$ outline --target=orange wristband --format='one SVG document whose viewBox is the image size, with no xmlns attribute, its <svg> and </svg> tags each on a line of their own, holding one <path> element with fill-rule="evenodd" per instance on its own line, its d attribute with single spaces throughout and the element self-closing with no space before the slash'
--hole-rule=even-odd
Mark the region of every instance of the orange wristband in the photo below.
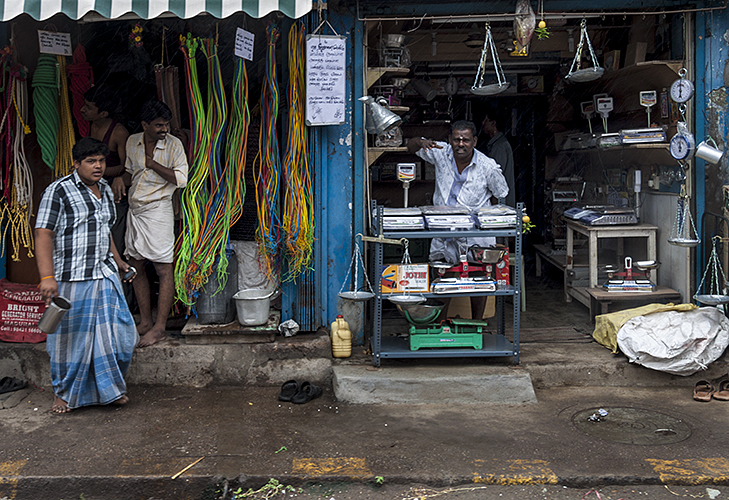
<svg viewBox="0 0 729 500">
<path fill-rule="evenodd" d="M 41 278 L 40 282 L 41 281 L 42 281 L 49 278 L 56 278 L 52 275 L 51 275 Z"/>
</svg>

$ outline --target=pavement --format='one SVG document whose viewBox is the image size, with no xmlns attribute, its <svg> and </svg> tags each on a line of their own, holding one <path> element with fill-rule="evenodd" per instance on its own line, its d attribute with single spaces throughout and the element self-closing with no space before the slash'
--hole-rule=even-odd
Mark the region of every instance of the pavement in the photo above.
<svg viewBox="0 0 729 500">
<path fill-rule="evenodd" d="M 0 396 L 0 498 L 17 499 L 231 498 L 236 488 L 259 488 L 272 480 L 301 489 L 298 498 L 367 498 L 365 492 L 380 498 L 402 498 L 392 491 L 372 489 L 381 482 L 390 487 L 418 484 L 434 488 L 541 487 L 532 498 L 582 498 L 578 496 L 546 496 L 550 489 L 585 493 L 594 488 L 619 485 L 705 487 L 729 487 L 729 401 L 696 402 L 692 398 L 693 383 L 701 378 L 716 380 L 727 377 L 727 359 L 716 360 L 707 371 L 690 377 L 677 377 L 628 364 L 625 358 L 589 341 L 561 342 L 525 342 L 519 367 L 506 360 L 388 360 L 376 369 L 362 348 L 355 348 L 355 356 L 346 360 L 314 359 L 310 366 L 330 365 L 329 377 L 320 378 L 316 369 L 308 374 L 323 388 L 323 396 L 301 405 L 278 402 L 279 381 L 293 373 L 268 367 L 262 383 L 208 384 L 202 387 L 132 382 L 129 391 L 131 402 L 123 407 L 90 407 L 59 416 L 50 412 L 52 392 L 48 384 L 34 382 L 26 389 Z M 495 402 L 477 393 L 493 391 L 509 374 L 530 378 L 534 398 L 512 403 Z M 167 355 L 195 364 L 188 346 L 175 341 L 142 350 L 135 362 L 154 360 L 159 371 L 171 371 L 158 363 Z M 363 389 L 383 398 L 367 404 L 348 402 L 336 394 L 342 379 L 362 377 Z M 20 367 L 42 362 L 41 346 L 3 346 L 0 367 L 14 359 Z M 469 373 L 474 377 L 498 375 L 489 383 L 468 385 L 468 391 L 479 397 L 460 402 L 449 399 L 450 394 L 465 391 L 457 377 Z M 326 338 L 319 334 L 289 342 L 291 352 L 313 354 Z M 385 377 L 405 396 L 419 390 L 423 400 L 403 397 L 404 405 L 385 398 L 389 384 L 376 383 Z M 308 377 L 303 359 L 285 366 L 299 369 L 292 378 Z M 435 393 L 420 391 L 430 380 L 441 382 Z M 265 364 L 249 353 L 248 369 Z M 276 348 L 287 364 L 286 341 Z M 333 485 L 346 485 L 344 494 L 331 494 Z M 139 366 L 137 374 L 150 373 L 149 367 Z M 221 357 L 229 364 L 233 354 Z M 232 354 L 245 347 L 232 346 Z"/>
</svg>

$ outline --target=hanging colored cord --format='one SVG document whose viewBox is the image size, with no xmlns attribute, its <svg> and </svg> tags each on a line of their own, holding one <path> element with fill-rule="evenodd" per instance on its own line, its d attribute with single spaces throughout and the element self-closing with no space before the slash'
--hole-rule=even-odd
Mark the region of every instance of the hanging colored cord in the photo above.
<svg viewBox="0 0 729 500">
<path fill-rule="evenodd" d="M 84 119 L 81 113 L 81 109 L 84 104 L 84 95 L 92 86 L 94 82 L 93 75 L 93 70 L 86 58 L 85 48 L 79 43 L 74 50 L 73 55 L 73 64 L 67 67 L 72 97 L 72 110 L 80 136 L 85 137 L 89 135 L 90 129 L 90 122 Z"/>
<path fill-rule="evenodd" d="M 57 59 L 59 66 L 60 92 L 60 97 L 57 102 L 59 119 L 59 126 L 57 138 L 57 151 L 55 163 L 55 178 L 61 178 L 71 173 L 73 168 L 72 149 L 75 142 L 75 132 L 73 126 L 72 117 L 69 99 L 69 93 L 66 72 L 65 56 L 58 55 Z"/>
<path fill-rule="evenodd" d="M 59 125 L 59 115 L 57 107 L 59 88 L 58 64 L 55 57 L 49 54 L 40 54 L 32 82 L 34 111 L 37 140 L 40 147 L 43 162 L 51 169 L 55 168 L 57 149 L 57 136 Z"/>
<path fill-rule="evenodd" d="M 289 70 L 288 89 L 289 119 L 287 149 L 283 162 L 284 180 L 284 201 L 283 205 L 282 230 L 284 242 L 284 252 L 287 266 L 284 280 L 294 280 L 309 268 L 314 245 L 314 225 L 311 175 L 307 133 L 305 122 L 305 31 L 303 23 L 299 29 L 294 24 L 289 31 Z"/>
<path fill-rule="evenodd" d="M 188 109 L 192 126 L 190 153 L 191 162 L 187 186 L 182 194 L 183 231 L 177 243 L 178 255 L 175 271 L 177 298 L 195 313 L 194 305 L 200 290 L 215 270 L 220 292 L 227 282 L 227 248 L 229 244 L 229 228 L 240 216 L 244 170 L 238 162 L 242 160 L 244 167 L 247 129 L 250 120 L 247 105 L 247 78 L 244 65 L 237 64 L 231 108 L 233 108 L 230 129 L 227 134 L 226 161 L 221 156 L 226 130 L 227 106 L 217 50 L 217 43 L 210 39 L 194 39 L 186 37 L 182 49 L 186 56 L 185 67 Z M 195 56 L 199 47 L 207 61 L 208 90 L 205 105 L 199 86 Z"/>
<path fill-rule="evenodd" d="M 0 223 L 3 227 L 0 236 L 0 243 L 3 255 L 6 244 L 6 238 L 9 230 L 12 249 L 11 258 L 15 261 L 20 261 L 19 254 L 21 246 L 27 249 L 28 258 L 33 258 L 34 244 L 30 222 L 32 207 L 33 177 L 24 152 L 24 137 L 31 129 L 25 124 L 28 120 L 27 78 L 27 69 L 15 61 L 13 49 L 7 48 L 2 51 L 0 70 L 6 78 L 6 103 L 0 128 L 0 142 L 9 147 L 5 148 L 3 183 L 3 195 L 0 212 Z"/>
<path fill-rule="evenodd" d="M 279 97 L 276 75 L 275 49 L 280 30 L 271 22 L 266 29 L 267 37 L 266 72 L 261 91 L 261 123 L 258 152 L 253 164 L 253 173 L 255 182 L 258 219 L 258 226 L 255 237 L 259 247 L 259 255 L 262 260 L 261 265 L 267 277 L 274 282 L 278 281 L 277 276 L 279 268 L 280 221 L 279 190 L 281 171 L 276 122 L 277 122 Z"/>
<path fill-rule="evenodd" d="M 27 249 L 28 258 L 33 258 L 34 241 L 30 219 L 33 208 L 32 194 L 33 190 L 33 178 L 30 166 L 25 155 L 24 144 L 24 135 L 30 131 L 25 124 L 28 118 L 27 80 L 23 79 L 14 79 L 14 105 L 16 109 L 16 116 L 15 131 L 13 143 L 13 159 L 12 172 L 13 178 L 11 203 L 9 209 L 12 225 L 11 242 L 13 250 L 11 257 L 13 261 L 20 261 L 19 254 L 21 246 Z"/>
<path fill-rule="evenodd" d="M 230 179 L 228 183 L 229 187 L 227 204 L 231 207 L 229 227 L 236 225 L 242 214 L 242 207 L 245 200 L 246 189 L 245 178 L 245 170 L 247 159 L 247 147 L 248 131 L 251 119 L 248 103 L 248 81 L 245 60 L 239 57 L 236 62 L 230 109 L 230 116 L 226 146 L 226 168 Z"/>
</svg>

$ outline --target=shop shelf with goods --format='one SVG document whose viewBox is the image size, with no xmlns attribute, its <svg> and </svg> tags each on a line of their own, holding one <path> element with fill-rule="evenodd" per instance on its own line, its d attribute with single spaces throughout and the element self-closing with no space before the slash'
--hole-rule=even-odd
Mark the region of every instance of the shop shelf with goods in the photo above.
<svg viewBox="0 0 729 500">
<path fill-rule="evenodd" d="M 571 120 L 564 123 L 566 130 L 554 133 L 554 150 L 546 155 L 544 183 L 547 192 L 553 194 L 545 199 L 545 225 L 553 243 L 553 248 L 541 248 L 540 256 L 545 261 L 551 250 L 564 248 L 568 231 L 561 213 L 572 206 L 593 205 L 612 205 L 636 210 L 640 223 L 655 227 L 656 252 L 663 264 L 655 274 L 656 282 L 686 293 L 689 272 L 681 262 L 689 261 L 686 250 L 672 247 L 667 241 L 675 211 L 670 207 L 675 206 L 681 172 L 669 150 L 669 140 L 676 132 L 676 124 L 680 116 L 677 104 L 666 95 L 666 91 L 679 77 L 681 61 L 646 61 L 608 72 L 601 78 L 592 82 L 567 85 L 568 104 L 562 103 L 573 110 Z M 665 132 L 666 141 L 628 144 L 604 142 L 605 123 L 599 115 L 593 116 L 590 123 L 579 105 L 584 101 L 593 102 L 593 96 L 599 93 L 613 97 L 614 107 L 607 119 L 608 133 L 618 133 L 622 130 L 647 128 L 648 123 Z M 577 294 L 568 283 L 567 255 L 562 268 L 565 273 L 565 299 L 576 298 L 589 307 L 591 299 L 587 293 Z M 655 91 L 658 98 L 649 115 L 640 101 L 640 94 L 645 91 Z M 564 202 L 558 195 L 560 190 L 578 193 L 575 203 Z M 600 262 L 605 260 L 603 253 L 614 248 L 600 246 Z M 600 265 L 589 270 L 593 282 Z M 640 186 L 635 185 L 636 174 L 640 179 Z M 637 251 L 642 254 L 643 249 L 638 246 Z"/>
<path fill-rule="evenodd" d="M 453 231 L 439 230 L 382 231 L 378 222 L 383 220 L 384 207 L 373 202 L 372 207 L 375 216 L 373 224 L 373 233 L 379 236 L 366 239 L 373 245 L 371 271 L 373 282 L 378 284 L 374 287 L 375 296 L 371 317 L 371 336 L 370 341 L 374 366 L 379 366 L 383 358 L 462 358 L 485 357 L 511 357 L 514 364 L 518 364 L 520 351 L 519 343 L 522 284 L 521 265 L 514 265 L 511 284 L 500 285 L 493 291 L 454 292 L 448 293 L 419 293 L 415 294 L 430 299 L 481 296 L 486 297 L 496 297 L 496 319 L 497 323 L 495 333 L 484 333 L 482 347 L 421 348 L 413 349 L 406 332 L 396 335 L 383 335 L 383 300 L 387 300 L 387 295 L 383 294 L 382 281 L 380 274 L 383 264 L 384 248 L 386 244 L 403 239 L 411 240 L 456 237 L 501 237 L 514 240 L 514 253 L 508 257 L 516 263 L 522 262 L 522 227 L 523 203 L 517 203 L 515 227 L 481 230 L 477 229 Z M 512 331 L 512 341 L 506 338 L 506 308 L 505 299 L 510 296 L 513 298 Z"/>
</svg>

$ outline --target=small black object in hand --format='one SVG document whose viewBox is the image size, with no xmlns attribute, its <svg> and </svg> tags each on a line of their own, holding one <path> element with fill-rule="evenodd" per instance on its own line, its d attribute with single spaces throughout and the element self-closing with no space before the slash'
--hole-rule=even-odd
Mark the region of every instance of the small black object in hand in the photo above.
<svg viewBox="0 0 729 500">
<path fill-rule="evenodd" d="M 123 277 L 123 281 L 128 281 L 135 277 L 137 273 L 136 269 L 134 267 L 130 266 L 127 271 L 123 274 L 122 279 Z"/>
</svg>

